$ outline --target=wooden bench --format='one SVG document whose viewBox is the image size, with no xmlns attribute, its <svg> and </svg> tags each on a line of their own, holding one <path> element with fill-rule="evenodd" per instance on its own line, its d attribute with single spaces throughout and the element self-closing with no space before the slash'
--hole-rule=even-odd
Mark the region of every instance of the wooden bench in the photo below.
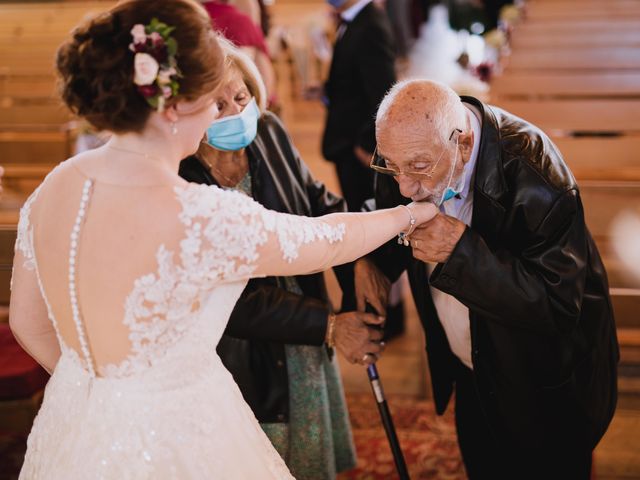
<svg viewBox="0 0 640 480">
<path fill-rule="evenodd" d="M 529 101 L 498 101 L 496 105 L 523 118 L 544 130 L 552 136 L 568 135 L 574 132 L 640 133 L 640 100 L 625 100 L 614 99 L 610 100 L 546 100 L 533 102 Z"/>
<path fill-rule="evenodd" d="M 561 47 L 560 46 L 536 49 L 514 49 L 506 62 L 506 68 L 508 72 L 519 71 L 596 71 L 623 70 L 640 70 L 640 50 L 635 46 L 593 46 L 589 48 L 575 47 Z"/>
<path fill-rule="evenodd" d="M 559 31 L 539 33 L 535 31 L 527 30 L 516 28 L 512 35 L 511 42 L 511 46 L 514 51 L 519 51 L 525 49 L 532 49 L 564 47 L 584 48 L 624 46 L 630 47 L 640 45 L 640 31 L 626 29 L 621 31 L 609 30 L 590 32 L 592 31 Z"/>
<path fill-rule="evenodd" d="M 536 72 L 514 71 L 508 71 L 492 80 L 490 93 L 494 103 L 499 99 L 526 99 L 530 100 L 580 98 L 627 98 L 640 99 L 640 71 L 594 72 Z"/>
<path fill-rule="evenodd" d="M 36 98 L 41 98 L 58 99 L 58 89 L 56 83 L 56 77 L 53 75 L 25 76 L 19 75 L 6 75 L 0 75 L 0 104 L 7 104 L 7 97 L 12 101 L 16 100 Z"/>
<path fill-rule="evenodd" d="M 579 181 L 579 187 L 587 225 L 597 244 L 608 272 L 613 304 L 618 320 L 618 325 L 622 327 L 640 329 L 640 287 L 627 271 L 622 261 L 613 251 L 611 246 L 612 238 L 612 224 L 617 215 L 626 210 L 640 205 L 640 182 Z"/>
<path fill-rule="evenodd" d="M 598 18 L 594 19 L 574 19 L 570 21 L 562 18 L 551 18 L 539 21 L 531 20 L 527 19 L 515 27 L 515 32 L 557 33 L 562 32 L 569 34 L 579 32 L 593 32 L 597 33 L 604 32 L 615 32 L 637 31 L 640 24 L 640 18 L 625 18 L 607 19 Z"/>
<path fill-rule="evenodd" d="M 640 287 L 636 279 L 630 275 L 622 260 L 613 253 L 611 246 L 611 223 L 618 213 L 632 206 L 640 204 L 640 182 L 580 182 L 580 188 L 587 224 L 597 244 L 608 275 L 611 299 L 615 317 L 621 356 L 621 365 L 635 368 L 640 365 L 640 313 Z M 624 384 L 621 388 L 621 393 L 637 395 L 640 391 L 637 374 L 625 374 L 620 376 Z"/>
<path fill-rule="evenodd" d="M 582 1 L 578 7 L 575 2 L 570 2 L 560 0 L 556 2 L 540 2 L 532 1 L 527 3 L 527 21 L 545 21 L 549 19 L 563 19 L 568 23 L 580 19 L 587 19 L 592 18 L 596 19 L 605 18 L 617 19 L 620 18 L 629 18 L 633 17 L 640 18 L 640 4 L 634 0 L 609 0 L 597 2 Z"/>
<path fill-rule="evenodd" d="M 3 178 L 3 188 L 20 196 L 28 196 L 40 185 L 47 175 L 59 162 L 51 162 L 49 163 L 13 164 L 2 164 L 5 171 Z M 64 157 L 61 161 L 69 157 Z"/>
<path fill-rule="evenodd" d="M 44 128 L 35 127 L 31 130 L 27 129 L 8 131 L 0 131 L 0 155 L 3 165 L 12 164 L 20 164 L 24 165 L 48 163 L 58 163 L 72 155 L 73 149 L 74 134 L 71 128 L 67 129 L 55 127 L 48 131 Z"/>
<path fill-rule="evenodd" d="M 25 103 L 27 104 L 20 103 L 8 106 L 0 105 L 0 130 L 12 129 L 15 125 L 62 125 L 68 122 L 72 119 L 70 112 L 57 100 L 41 99 L 35 99 L 34 104 Z"/>
<path fill-rule="evenodd" d="M 561 137 L 552 139 L 561 152 L 563 157 L 578 181 L 605 182 L 617 182 L 640 181 L 640 136 L 624 136 L 620 137 L 603 138 L 595 137 Z"/>
</svg>

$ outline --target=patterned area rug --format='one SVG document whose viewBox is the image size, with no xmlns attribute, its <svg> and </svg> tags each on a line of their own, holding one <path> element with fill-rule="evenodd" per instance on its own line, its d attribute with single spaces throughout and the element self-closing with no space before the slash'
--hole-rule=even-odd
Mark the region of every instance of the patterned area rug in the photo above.
<svg viewBox="0 0 640 480">
<path fill-rule="evenodd" d="M 449 411 L 442 417 L 436 416 L 433 403 L 400 396 L 389 396 L 388 401 L 398 436 L 412 480 L 420 479 L 441 480 L 465 480 L 466 476 L 457 443 L 453 414 Z M 372 394 L 347 395 L 347 400 L 352 423 L 358 458 L 357 468 L 339 476 L 339 480 L 389 480 L 398 478 L 389 446 Z"/>
</svg>

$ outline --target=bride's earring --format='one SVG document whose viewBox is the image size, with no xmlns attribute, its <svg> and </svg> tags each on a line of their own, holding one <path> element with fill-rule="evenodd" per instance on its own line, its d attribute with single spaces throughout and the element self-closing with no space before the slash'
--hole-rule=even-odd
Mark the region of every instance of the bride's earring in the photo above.
<svg viewBox="0 0 640 480">
<path fill-rule="evenodd" d="M 171 132 L 173 135 L 177 135 L 178 131 L 177 124 L 177 122 L 172 122 L 171 125 Z"/>
</svg>

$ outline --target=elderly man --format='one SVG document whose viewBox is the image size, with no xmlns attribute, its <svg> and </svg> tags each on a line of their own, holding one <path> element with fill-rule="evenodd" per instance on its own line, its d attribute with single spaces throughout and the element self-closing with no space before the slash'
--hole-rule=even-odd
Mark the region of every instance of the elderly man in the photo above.
<svg viewBox="0 0 640 480">
<path fill-rule="evenodd" d="M 423 79 L 398 83 L 383 100 L 376 117 L 377 150 L 371 166 L 379 172 L 375 198 L 378 208 L 412 200 L 432 201 L 441 207 L 441 215 L 393 245 L 389 244 L 356 265 L 357 298 L 361 309 L 366 301 L 381 312 L 384 308 L 386 288 L 404 269 L 408 270 L 412 290 L 425 332 L 436 412 L 444 413 L 455 386 L 456 424 L 461 453 L 470 479 L 529 478 L 589 479 L 591 454 L 613 416 L 616 403 L 616 370 L 619 354 L 606 274 L 594 243 L 586 227 L 578 186 L 556 147 L 540 129 L 513 115 L 469 97 L 459 97 L 449 88 Z"/>
</svg>

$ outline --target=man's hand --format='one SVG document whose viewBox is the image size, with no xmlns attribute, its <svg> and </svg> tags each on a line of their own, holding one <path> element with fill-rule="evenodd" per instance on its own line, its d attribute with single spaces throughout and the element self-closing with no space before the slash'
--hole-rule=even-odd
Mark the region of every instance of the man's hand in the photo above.
<svg viewBox="0 0 640 480">
<path fill-rule="evenodd" d="M 375 362 L 383 352 L 384 348 L 384 343 L 382 343 L 383 333 L 380 328 L 375 328 L 376 325 L 380 325 L 384 322 L 384 318 L 369 313 L 355 312 L 347 312 L 336 315 L 334 330 L 334 340 L 336 349 L 343 355 L 345 359 L 351 363 L 358 363 L 363 365 L 367 365 Z"/>
<path fill-rule="evenodd" d="M 363 166 L 364 165 L 367 169 L 368 167 L 369 169 L 372 156 L 372 153 L 370 153 L 365 150 L 361 147 L 359 146 L 355 146 L 354 151 L 355 156 L 356 156 Z"/>
<path fill-rule="evenodd" d="M 386 310 L 391 284 L 388 278 L 375 266 L 373 262 L 366 258 L 362 258 L 356 261 L 354 268 L 355 293 L 357 302 L 357 310 L 363 313 L 366 309 L 366 303 L 369 303 L 376 311 L 380 316 L 386 316 Z"/>
<path fill-rule="evenodd" d="M 466 225 L 462 222 L 452 217 L 443 214 L 439 214 L 431 220 L 417 227 L 410 237 L 410 242 L 413 252 L 413 257 L 424 262 L 439 263 L 445 263 L 449 258 L 455 247 L 466 229 Z"/>
</svg>

